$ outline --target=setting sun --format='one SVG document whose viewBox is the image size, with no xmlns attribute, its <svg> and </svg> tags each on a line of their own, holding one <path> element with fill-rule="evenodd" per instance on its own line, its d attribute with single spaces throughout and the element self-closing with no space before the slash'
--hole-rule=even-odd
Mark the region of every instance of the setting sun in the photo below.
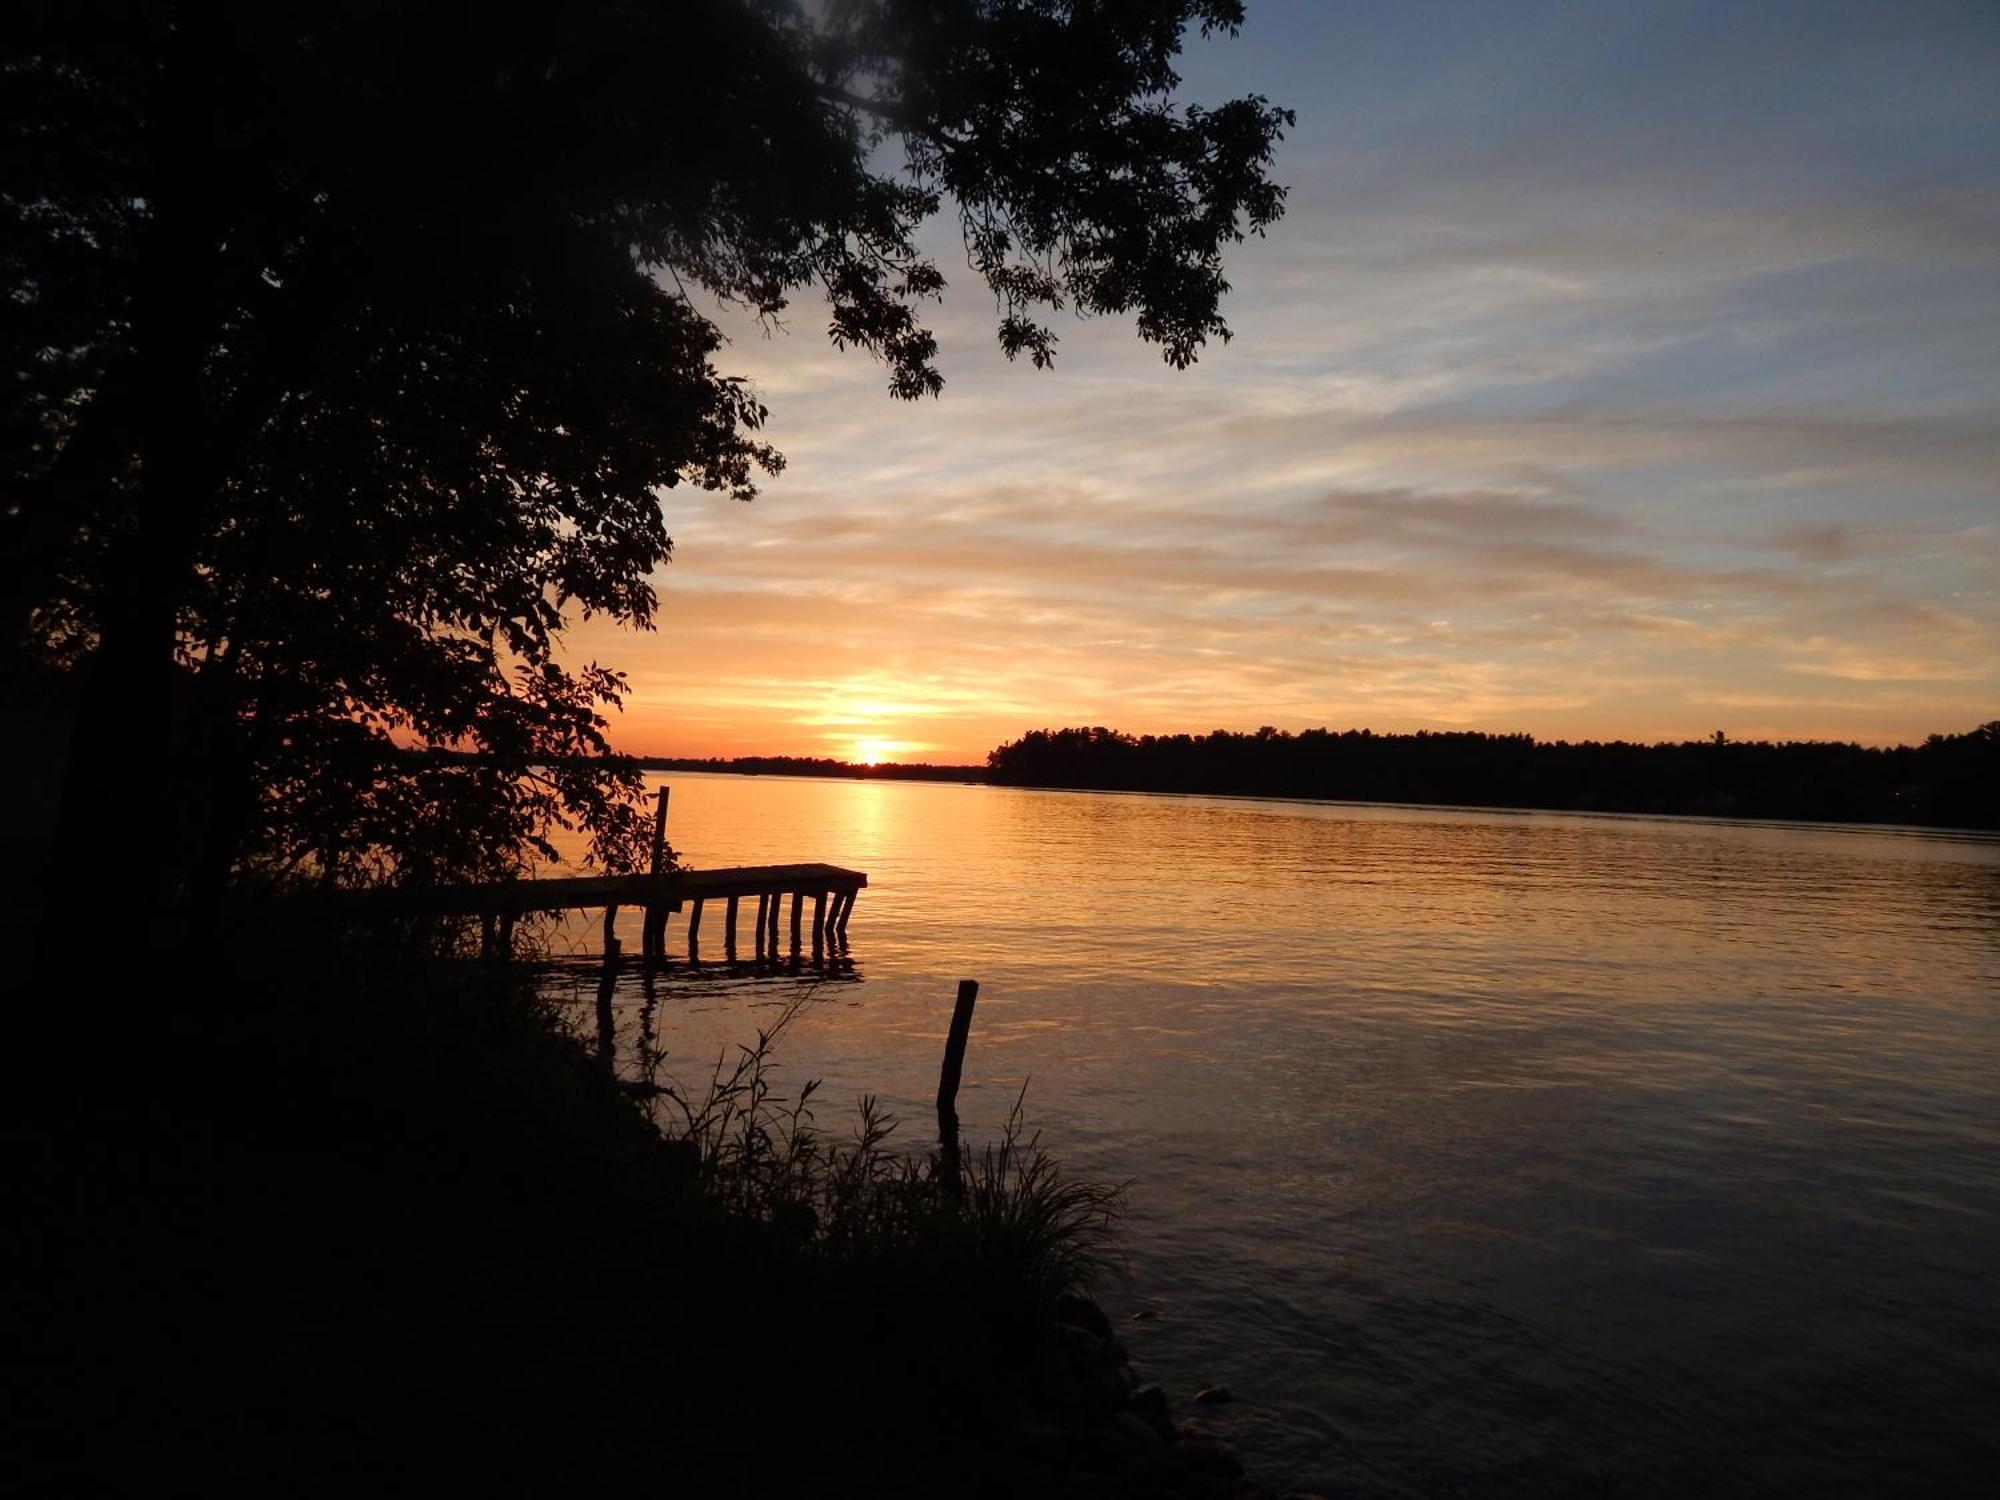
<svg viewBox="0 0 2000 1500">
<path fill-rule="evenodd" d="M 889 758 L 898 747 L 898 742 L 886 739 L 865 738 L 855 741 L 855 758 L 868 766 L 874 766 Z"/>
</svg>

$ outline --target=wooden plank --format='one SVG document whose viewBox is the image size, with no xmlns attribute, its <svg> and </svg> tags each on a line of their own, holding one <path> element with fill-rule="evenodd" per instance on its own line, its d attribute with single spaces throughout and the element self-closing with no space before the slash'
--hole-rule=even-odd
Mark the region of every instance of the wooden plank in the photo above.
<svg viewBox="0 0 2000 1500">
<path fill-rule="evenodd" d="M 868 884 L 865 873 L 822 864 L 795 865 L 682 871 L 679 875 L 679 888 L 684 898 L 703 897 L 709 899 L 801 891 L 858 889 Z"/>
<path fill-rule="evenodd" d="M 682 910 L 686 901 L 811 894 L 839 894 L 850 898 L 869 883 L 866 873 L 821 863 L 668 872 L 663 875 L 596 875 L 555 877 L 439 887 L 404 887 L 336 893 L 333 899 L 368 905 L 387 911 L 504 919 L 541 911 L 599 908 L 611 904 L 641 906 L 664 912 Z"/>
<path fill-rule="evenodd" d="M 677 910 L 680 896 L 671 876 L 661 881 L 645 875 L 595 875 L 435 887 L 403 887 L 341 893 L 343 898 L 386 911 L 474 916 L 490 914 L 500 917 L 543 911 L 596 908 L 612 902 L 635 905 L 658 900 Z"/>
</svg>

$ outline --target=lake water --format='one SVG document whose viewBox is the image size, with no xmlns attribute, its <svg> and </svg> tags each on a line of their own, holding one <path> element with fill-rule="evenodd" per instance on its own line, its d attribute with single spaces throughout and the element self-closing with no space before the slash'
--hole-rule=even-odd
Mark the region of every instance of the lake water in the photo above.
<svg viewBox="0 0 2000 1500">
<path fill-rule="evenodd" d="M 1029 1118 L 1075 1171 L 1128 1182 L 1124 1276 L 1104 1290 L 1135 1357 L 1187 1415 L 1197 1386 L 1226 1382 L 1237 1403 L 1203 1410 L 1269 1483 L 1342 1495 L 1993 1493 L 2000 1445 L 2000 841 L 1921 832 L 673 774 L 670 840 L 696 866 L 823 859 L 869 872 L 850 930 L 853 975 L 823 983 L 782 1046 L 785 1079 L 824 1078 L 820 1124 L 843 1130 L 863 1089 L 883 1096 L 921 1147 L 956 979 L 982 981 L 960 1105 L 971 1141 L 994 1132 L 1026 1079 Z M 776 1015 L 805 979 L 728 972 L 715 910 L 704 919 L 704 967 L 688 969 L 680 915 L 657 1015 L 671 1071 L 688 1080 Z M 620 1029 L 636 1029 L 642 995 L 635 975 L 617 992 Z M 594 983 L 581 966 L 553 980 L 587 1000 Z M 594 953 L 594 930 L 557 939 Z"/>
</svg>

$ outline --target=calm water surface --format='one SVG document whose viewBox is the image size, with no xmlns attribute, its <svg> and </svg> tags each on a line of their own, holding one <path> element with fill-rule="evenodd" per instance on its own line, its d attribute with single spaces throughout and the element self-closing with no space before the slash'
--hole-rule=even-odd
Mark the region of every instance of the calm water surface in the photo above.
<svg viewBox="0 0 2000 1500">
<path fill-rule="evenodd" d="M 828 860 L 870 873 L 850 931 L 856 978 L 823 984 L 783 1045 L 787 1079 L 824 1078 L 821 1125 L 844 1129 L 855 1095 L 878 1092 L 921 1146 L 956 978 L 982 981 L 961 1103 L 972 1139 L 994 1131 L 1026 1079 L 1030 1119 L 1076 1170 L 1129 1183 L 1125 1277 L 1105 1291 L 1130 1347 L 1183 1411 L 1197 1386 L 1226 1381 L 1239 1401 L 1212 1414 L 1267 1482 L 1343 1495 L 1993 1493 L 2000 1444 L 2000 841 L 1905 832 L 674 774 L 670 839 L 693 865 Z M 711 912 L 699 971 L 686 966 L 679 916 L 658 1016 L 671 1071 L 688 1080 L 778 1012 L 801 981 L 727 972 Z M 637 1027 L 637 976 L 619 988 L 620 1026 Z M 593 981 L 580 969 L 552 981 L 587 998 Z"/>
</svg>

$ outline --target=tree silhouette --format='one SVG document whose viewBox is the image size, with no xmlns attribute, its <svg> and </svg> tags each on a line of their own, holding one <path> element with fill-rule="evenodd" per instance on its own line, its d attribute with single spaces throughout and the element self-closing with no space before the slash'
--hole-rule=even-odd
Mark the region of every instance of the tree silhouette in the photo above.
<svg viewBox="0 0 2000 1500">
<path fill-rule="evenodd" d="M 1255 732 L 1132 736 L 1102 727 L 1034 730 L 988 753 L 988 778 L 1004 784 L 1166 792 L 1242 794 L 1381 802 L 1928 824 L 1969 828 L 2000 827 L 2000 721 L 1957 735 L 1930 735 L 1923 745 L 1868 748 L 1849 743 L 1733 741 L 1718 731 L 1706 741 L 1660 743 L 1535 741 L 1527 735 L 1422 731 L 1400 734 L 1308 729 L 1293 735 L 1265 725 Z"/>
<path fill-rule="evenodd" d="M 584 825 L 614 867 L 634 857 L 636 771 L 609 753 L 604 715 L 624 688 L 615 671 L 561 660 L 563 626 L 593 613 L 648 627 L 654 569 L 670 555 L 659 492 L 686 484 L 747 499 L 782 459 L 757 437 L 764 407 L 717 363 L 716 303 L 775 318 L 803 288 L 824 295 L 831 339 L 878 355 L 895 396 L 935 394 L 942 382 L 921 313 L 946 280 L 917 240 L 931 215 L 956 213 L 972 268 L 996 298 L 1001 346 L 1045 366 L 1056 354 L 1049 311 L 1124 314 L 1179 367 L 1226 332 L 1223 248 L 1278 218 L 1283 195 L 1266 170 L 1288 114 L 1253 96 L 1204 110 L 1172 99 L 1183 31 L 1231 31 L 1242 17 L 1233 0 L 686 0 L 479 11 L 397 4 L 68 4 L 17 10 L 0 80 L 0 257 L 7 277 L 4 549 L 14 691 L 50 690 L 77 702 L 62 857 L 98 859 L 131 834 L 107 791 L 135 760 L 172 816 L 148 851 L 166 886 L 212 885 L 247 856 L 344 876 L 374 864 L 421 876 L 503 865 L 559 821 Z"/>
</svg>

